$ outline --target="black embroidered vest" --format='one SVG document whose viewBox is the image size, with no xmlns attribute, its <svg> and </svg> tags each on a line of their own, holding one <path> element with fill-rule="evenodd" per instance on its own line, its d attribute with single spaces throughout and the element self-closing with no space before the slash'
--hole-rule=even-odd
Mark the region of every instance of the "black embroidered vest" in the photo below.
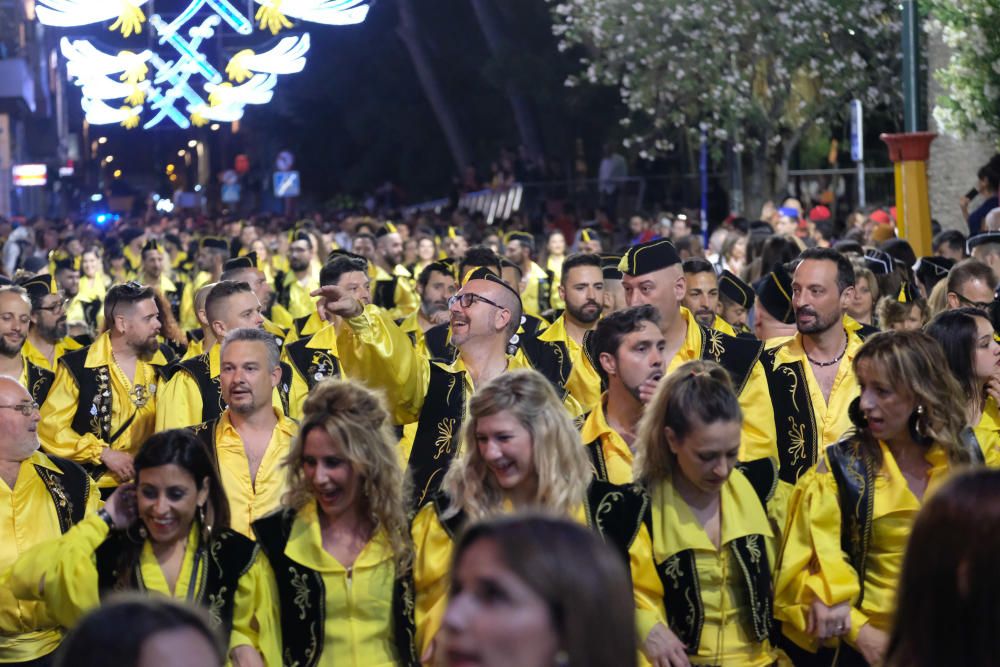
<svg viewBox="0 0 1000 667">
<path fill-rule="evenodd" d="M 674 554 L 662 563 L 654 563 L 664 589 L 664 602 L 669 626 L 693 655 L 698 648 L 705 617 L 694 550 L 688 549 Z M 738 565 L 738 570 L 747 605 L 743 622 L 750 637 L 759 642 L 774 640 L 773 607 L 773 594 L 770 567 L 763 535 L 756 534 L 741 537 L 727 543 L 731 555 Z M 766 505 L 777 485 L 777 472 L 771 459 L 761 459 L 751 462 L 738 464 L 737 468 L 751 483 L 762 505 Z M 648 511 L 644 519 L 653 538 L 652 512 Z"/>
<path fill-rule="evenodd" d="M 293 319 L 293 328 L 296 332 L 300 337 L 304 328 L 312 314 Z"/>
<path fill-rule="evenodd" d="M 413 481 L 413 495 L 410 507 L 417 509 L 436 493 L 448 467 L 458 451 L 460 427 L 465 415 L 465 373 L 448 371 L 431 361 L 430 366 L 430 377 L 427 394 L 419 419 L 408 463 L 408 467 Z"/>
<path fill-rule="evenodd" d="M 27 388 L 34 402 L 40 405 L 44 404 L 46 398 L 53 384 L 55 374 L 51 371 L 36 365 L 25 358 L 24 362 L 26 366 Z"/>
<path fill-rule="evenodd" d="M 698 357 L 703 360 L 716 361 L 730 374 L 735 392 L 738 396 L 743 391 L 755 365 L 760 358 L 763 351 L 763 344 L 759 340 L 730 336 L 713 329 L 707 328 L 699 324 L 692 318 L 688 325 L 696 324 L 701 330 L 701 336 L 702 342 Z"/>
<path fill-rule="evenodd" d="M 229 530 L 216 530 L 207 544 L 200 543 L 197 549 L 196 562 L 200 560 L 202 567 L 194 583 L 193 591 L 189 592 L 191 602 L 205 608 L 208 613 L 213 628 L 222 632 L 227 641 L 232 629 L 236 594 L 239 580 L 253 564 L 258 546 L 249 538 Z M 102 599 L 113 593 L 123 590 L 145 591 L 138 562 L 131 564 L 131 571 L 122 578 L 123 557 L 130 549 L 130 539 L 124 532 L 111 533 L 95 552 L 99 592 Z"/>
<path fill-rule="evenodd" d="M 33 465 L 36 471 L 52 498 L 62 534 L 84 518 L 90 493 L 90 482 L 88 474 L 81 466 L 69 460 L 50 455 L 49 459 L 63 473 L 60 475 L 41 465 Z"/>
<path fill-rule="evenodd" d="M 322 660 L 324 665 L 337 665 L 337 656 L 322 656 L 326 618 L 325 587 L 321 574 L 290 559 L 284 554 L 295 517 L 295 510 L 286 508 L 254 522 L 253 527 L 261 548 L 268 557 L 275 575 L 279 597 L 282 637 L 282 654 L 284 666 L 315 667 Z M 408 574 L 396 579 L 393 591 L 392 607 L 393 637 L 399 664 L 409 667 L 416 667 L 420 664 L 416 646 L 414 617 L 415 597 L 412 577 Z"/>
<path fill-rule="evenodd" d="M 306 346 L 313 336 L 311 335 L 292 342 L 286 346 L 286 352 L 293 368 L 305 381 L 310 392 L 316 384 L 328 378 L 336 378 L 341 376 L 340 361 L 327 350 L 310 348 Z"/>
<path fill-rule="evenodd" d="M 390 310 L 396 306 L 396 300 L 395 293 L 399 278 L 397 275 L 388 280 L 376 280 L 373 285 L 372 294 L 372 303 L 386 310 Z"/>
</svg>

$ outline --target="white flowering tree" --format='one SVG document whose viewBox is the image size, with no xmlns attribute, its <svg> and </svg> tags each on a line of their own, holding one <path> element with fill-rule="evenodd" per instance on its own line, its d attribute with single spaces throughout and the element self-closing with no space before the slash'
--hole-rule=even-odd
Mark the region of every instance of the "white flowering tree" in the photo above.
<svg viewBox="0 0 1000 667">
<path fill-rule="evenodd" d="M 868 108 L 882 107 L 899 114 L 901 107 L 900 11 L 893 3 L 882 0 L 718 0 L 708 3 L 685 0 L 550 0 L 561 50 L 582 46 L 582 73 L 566 81 L 569 86 L 591 83 L 617 86 L 629 113 L 620 121 L 627 131 L 626 143 L 646 159 L 670 150 L 677 131 L 688 132 L 696 142 L 703 129 L 716 148 L 729 147 L 741 155 L 748 169 L 747 213 L 756 214 L 759 203 L 774 196 L 786 183 L 789 158 L 808 129 L 846 114 L 850 99 L 860 98 Z"/>
<path fill-rule="evenodd" d="M 952 52 L 947 66 L 933 74 L 943 86 L 944 92 L 935 102 L 933 114 L 940 128 L 947 133 L 960 137 L 977 133 L 1000 138 L 1000 19 L 1000 0 L 933 0 L 929 3 L 930 17 L 928 30 L 939 33 Z"/>
</svg>

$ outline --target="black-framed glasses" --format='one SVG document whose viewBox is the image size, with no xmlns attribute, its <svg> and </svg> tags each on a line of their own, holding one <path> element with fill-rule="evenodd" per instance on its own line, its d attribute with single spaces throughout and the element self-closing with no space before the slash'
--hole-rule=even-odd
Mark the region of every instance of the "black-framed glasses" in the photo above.
<svg viewBox="0 0 1000 667">
<path fill-rule="evenodd" d="M 460 304 L 462 308 L 469 309 L 475 302 L 480 301 L 501 309 L 507 308 L 489 299 L 475 293 L 467 292 L 468 293 L 457 294 L 449 298 L 448 303 L 449 308 L 453 307 L 456 303 Z"/>
<path fill-rule="evenodd" d="M 966 306 L 976 308 L 981 310 L 988 311 L 991 304 L 988 302 L 979 302 L 969 299 L 960 293 L 958 292 L 950 292 L 954 294 L 961 303 Z"/>
<path fill-rule="evenodd" d="M 50 306 L 37 307 L 37 310 L 41 310 L 46 311 L 53 313 L 61 312 L 67 309 L 72 299 L 68 299 L 63 299 L 56 303 Z"/>
<path fill-rule="evenodd" d="M 23 403 L 12 405 L 0 405 L 0 408 L 3 408 L 16 410 L 26 417 L 28 417 L 39 411 L 40 405 L 34 401 L 30 403 Z"/>
</svg>

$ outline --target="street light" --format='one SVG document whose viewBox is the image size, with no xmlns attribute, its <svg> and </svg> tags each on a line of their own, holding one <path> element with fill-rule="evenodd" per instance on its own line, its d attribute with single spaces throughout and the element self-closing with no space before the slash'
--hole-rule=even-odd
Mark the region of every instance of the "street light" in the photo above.
<svg viewBox="0 0 1000 667">
<path fill-rule="evenodd" d="M 180 157 L 184 157 L 186 153 L 186 151 L 182 149 L 178 151 L 178 156 Z"/>
<path fill-rule="evenodd" d="M 213 132 L 215 131 L 219 131 L 219 130 L 221 126 L 217 123 L 212 123 L 214 124 L 211 124 L 210 128 Z"/>
<path fill-rule="evenodd" d="M 113 162 L 114 158 L 114 156 L 113 155 L 109 155 L 104 158 L 105 162 L 109 164 Z"/>
<path fill-rule="evenodd" d="M 122 175 L 122 170 L 120 169 L 116 169 L 113 174 L 113 177 L 117 179 L 121 177 Z"/>
<path fill-rule="evenodd" d="M 98 143 L 102 145 L 107 143 L 108 139 L 107 138 L 103 136 L 98 139 Z"/>
<path fill-rule="evenodd" d="M 189 148 L 195 148 L 198 144 L 197 140 L 190 140 L 187 144 Z"/>
</svg>

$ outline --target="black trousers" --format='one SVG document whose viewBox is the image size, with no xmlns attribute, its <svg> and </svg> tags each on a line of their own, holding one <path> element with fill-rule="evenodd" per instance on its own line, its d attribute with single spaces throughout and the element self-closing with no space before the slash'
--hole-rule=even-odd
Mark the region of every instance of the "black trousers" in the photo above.
<svg viewBox="0 0 1000 667">
<path fill-rule="evenodd" d="M 796 667 L 869 667 L 867 662 L 860 653 L 842 641 L 838 648 L 829 648 L 821 647 L 817 653 L 812 653 L 801 648 L 781 634 L 778 645 L 788 656 Z"/>
</svg>

